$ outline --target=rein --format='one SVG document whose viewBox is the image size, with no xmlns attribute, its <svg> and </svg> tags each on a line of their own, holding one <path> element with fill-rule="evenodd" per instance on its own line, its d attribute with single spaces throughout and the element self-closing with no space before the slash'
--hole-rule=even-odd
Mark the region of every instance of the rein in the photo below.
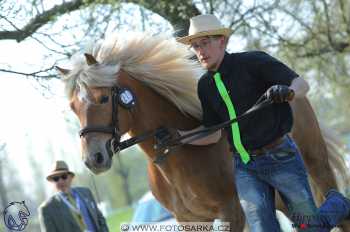
<svg viewBox="0 0 350 232">
<path fill-rule="evenodd" d="M 252 113 L 267 107 L 273 103 L 272 100 L 268 99 L 263 95 L 259 99 L 251 108 L 241 115 L 235 118 L 216 125 L 181 136 L 172 139 L 166 128 L 162 127 L 149 131 L 147 131 L 142 134 L 123 141 L 120 141 L 121 136 L 119 132 L 118 116 L 118 104 L 125 107 L 119 97 L 122 88 L 118 86 L 114 86 L 111 90 L 112 100 L 112 122 L 110 126 L 87 126 L 80 130 L 79 135 L 82 137 L 91 132 L 96 132 L 112 134 L 112 138 L 108 141 L 106 145 L 110 150 L 110 157 L 129 147 L 142 142 L 151 138 L 155 138 L 156 142 L 154 149 L 159 152 L 153 163 L 160 164 L 170 154 L 170 150 L 207 136 L 240 120 Z M 182 143 L 181 140 L 185 139 L 189 138 L 186 143 Z"/>
<path fill-rule="evenodd" d="M 267 99 L 263 94 L 259 99 L 252 107 L 242 114 L 232 120 L 228 120 L 224 122 L 204 129 L 189 133 L 175 138 L 169 141 L 169 140 L 165 143 L 160 143 L 156 144 L 156 149 L 163 149 L 163 154 L 158 155 L 154 161 L 154 163 L 158 164 L 162 163 L 165 159 L 170 153 L 171 149 L 174 149 L 180 146 L 190 143 L 195 140 L 203 138 L 211 134 L 232 124 L 241 120 L 251 114 L 267 107 L 268 106 L 273 104 L 273 101 L 271 99 Z M 184 143 L 181 142 L 181 140 L 188 139 L 186 138 L 190 138 Z"/>
</svg>

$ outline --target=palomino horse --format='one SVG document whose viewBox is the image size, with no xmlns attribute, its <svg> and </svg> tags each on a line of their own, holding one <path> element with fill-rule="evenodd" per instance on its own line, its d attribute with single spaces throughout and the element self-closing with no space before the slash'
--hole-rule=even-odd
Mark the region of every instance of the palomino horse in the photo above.
<svg viewBox="0 0 350 232">
<path fill-rule="evenodd" d="M 198 63 L 189 59 L 191 54 L 188 49 L 172 40 L 140 34 L 135 36 L 128 36 L 126 41 L 116 37 L 102 42 L 93 47 L 89 54 L 77 58 L 72 70 L 59 69 L 62 73 L 72 109 L 78 117 L 83 128 L 81 140 L 83 159 L 87 166 L 96 174 L 108 170 L 111 166 L 111 134 L 113 134 L 113 143 L 119 142 L 120 136 L 126 133 L 134 137 L 162 126 L 187 130 L 197 127 L 200 123 L 201 111 L 196 89 L 198 78 L 203 72 Z M 231 231 L 243 231 L 245 220 L 236 192 L 233 175 L 232 155 L 229 151 L 227 140 L 223 137 L 218 143 L 206 146 L 185 145 L 173 151 L 162 164 L 156 165 L 152 162 L 156 156 L 154 149 L 155 141 L 153 137 L 139 144 L 149 159 L 148 168 L 148 176 L 151 189 L 156 198 L 181 222 L 194 221 L 205 221 L 210 222 L 217 218 L 231 223 Z M 295 118 L 293 135 L 301 150 L 315 187 L 313 192 L 322 197 L 329 188 L 338 186 L 327 159 L 340 154 L 328 152 L 315 116 L 307 99 L 292 102 Z M 347 181 L 345 173 L 340 179 Z M 345 162 L 336 163 L 343 167 Z M 350 227 L 346 227 L 346 231 L 350 231 Z"/>
</svg>

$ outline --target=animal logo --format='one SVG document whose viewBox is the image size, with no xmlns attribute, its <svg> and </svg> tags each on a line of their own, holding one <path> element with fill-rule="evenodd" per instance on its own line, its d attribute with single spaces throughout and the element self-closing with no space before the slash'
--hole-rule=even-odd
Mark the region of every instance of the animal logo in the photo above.
<svg viewBox="0 0 350 232">
<path fill-rule="evenodd" d="M 30 212 L 26 205 L 24 201 L 20 202 L 12 202 L 4 209 L 3 214 L 4 218 L 4 222 L 7 228 L 11 230 L 18 231 L 23 231 L 28 224 L 29 219 L 27 218 L 30 216 Z"/>
</svg>

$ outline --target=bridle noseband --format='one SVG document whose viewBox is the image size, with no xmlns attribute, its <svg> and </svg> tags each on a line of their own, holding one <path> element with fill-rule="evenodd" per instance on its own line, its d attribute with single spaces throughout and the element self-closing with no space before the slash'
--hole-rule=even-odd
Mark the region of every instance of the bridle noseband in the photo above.
<svg viewBox="0 0 350 232">
<path fill-rule="evenodd" d="M 119 128 L 118 111 L 118 105 L 122 106 L 123 108 L 130 109 L 136 104 L 135 96 L 132 91 L 128 88 L 118 86 L 114 86 L 111 88 L 112 104 L 112 121 L 110 126 L 87 126 L 81 129 L 79 133 L 80 137 L 84 137 L 87 133 L 94 132 L 101 133 L 112 134 L 112 138 L 106 142 L 106 147 L 108 152 L 111 158 L 115 154 L 116 154 L 125 149 L 148 139 L 154 136 L 161 130 L 159 129 L 148 131 L 138 136 L 133 137 L 123 141 L 120 141 L 121 136 Z"/>
<path fill-rule="evenodd" d="M 95 132 L 102 133 L 112 134 L 112 138 L 107 142 L 109 143 L 105 146 L 109 146 L 113 154 L 117 153 L 121 150 L 119 144 L 120 146 L 120 140 L 121 136 L 119 131 L 118 112 L 118 104 L 126 108 L 133 106 L 135 103 L 134 99 L 127 107 L 125 103 L 120 100 L 121 94 L 125 91 L 129 91 L 129 93 L 131 93 L 129 89 L 118 87 L 120 86 L 115 86 L 111 88 L 112 106 L 112 121 L 110 126 L 87 126 L 81 129 L 79 133 L 80 137 L 84 137 L 87 133 Z"/>
</svg>

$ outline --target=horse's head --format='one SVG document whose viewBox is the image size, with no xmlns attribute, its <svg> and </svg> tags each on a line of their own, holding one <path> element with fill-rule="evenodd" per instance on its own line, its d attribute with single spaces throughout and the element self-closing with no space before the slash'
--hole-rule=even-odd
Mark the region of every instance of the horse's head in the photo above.
<svg viewBox="0 0 350 232">
<path fill-rule="evenodd" d="M 84 84 L 78 85 L 72 93 L 70 100 L 70 107 L 77 116 L 80 122 L 81 128 L 80 133 L 82 153 L 82 157 L 85 164 L 88 168 L 96 174 L 106 171 L 111 167 L 113 154 L 118 153 L 118 145 L 120 141 L 120 137 L 129 130 L 130 121 L 130 115 L 128 110 L 134 106 L 135 102 L 134 97 L 130 89 L 121 87 L 116 82 L 113 87 L 89 87 Z M 99 63 L 91 63 L 92 56 L 86 55 L 88 64 L 97 66 Z M 69 71 L 58 68 L 63 74 L 68 75 Z"/>
<path fill-rule="evenodd" d="M 163 120 L 171 120 L 159 112 L 170 114 L 170 111 L 165 111 L 160 108 L 161 104 L 168 105 L 172 102 L 180 112 L 200 119 L 201 112 L 200 103 L 196 93 L 198 78 L 204 72 L 198 63 L 189 59 L 193 54 L 184 46 L 171 39 L 167 39 L 161 36 L 152 36 L 143 34 L 125 37 L 117 35 L 94 44 L 89 52 L 93 55 L 77 56 L 74 60 L 72 70 L 59 69 L 63 75 L 63 79 L 71 104 L 71 108 L 79 118 L 82 129 L 80 134 L 84 161 L 93 172 L 99 173 L 108 169 L 111 165 L 111 157 L 120 147 L 124 148 L 131 144 L 127 142 L 119 144 L 120 136 L 127 132 L 138 134 L 166 125 Z M 133 94 L 130 90 L 123 88 L 129 86 L 137 96 L 137 102 L 133 112 L 129 111 L 134 102 Z M 163 119 L 153 122 L 160 114 Z M 143 118 L 147 116 L 152 119 L 147 121 Z"/>
</svg>

